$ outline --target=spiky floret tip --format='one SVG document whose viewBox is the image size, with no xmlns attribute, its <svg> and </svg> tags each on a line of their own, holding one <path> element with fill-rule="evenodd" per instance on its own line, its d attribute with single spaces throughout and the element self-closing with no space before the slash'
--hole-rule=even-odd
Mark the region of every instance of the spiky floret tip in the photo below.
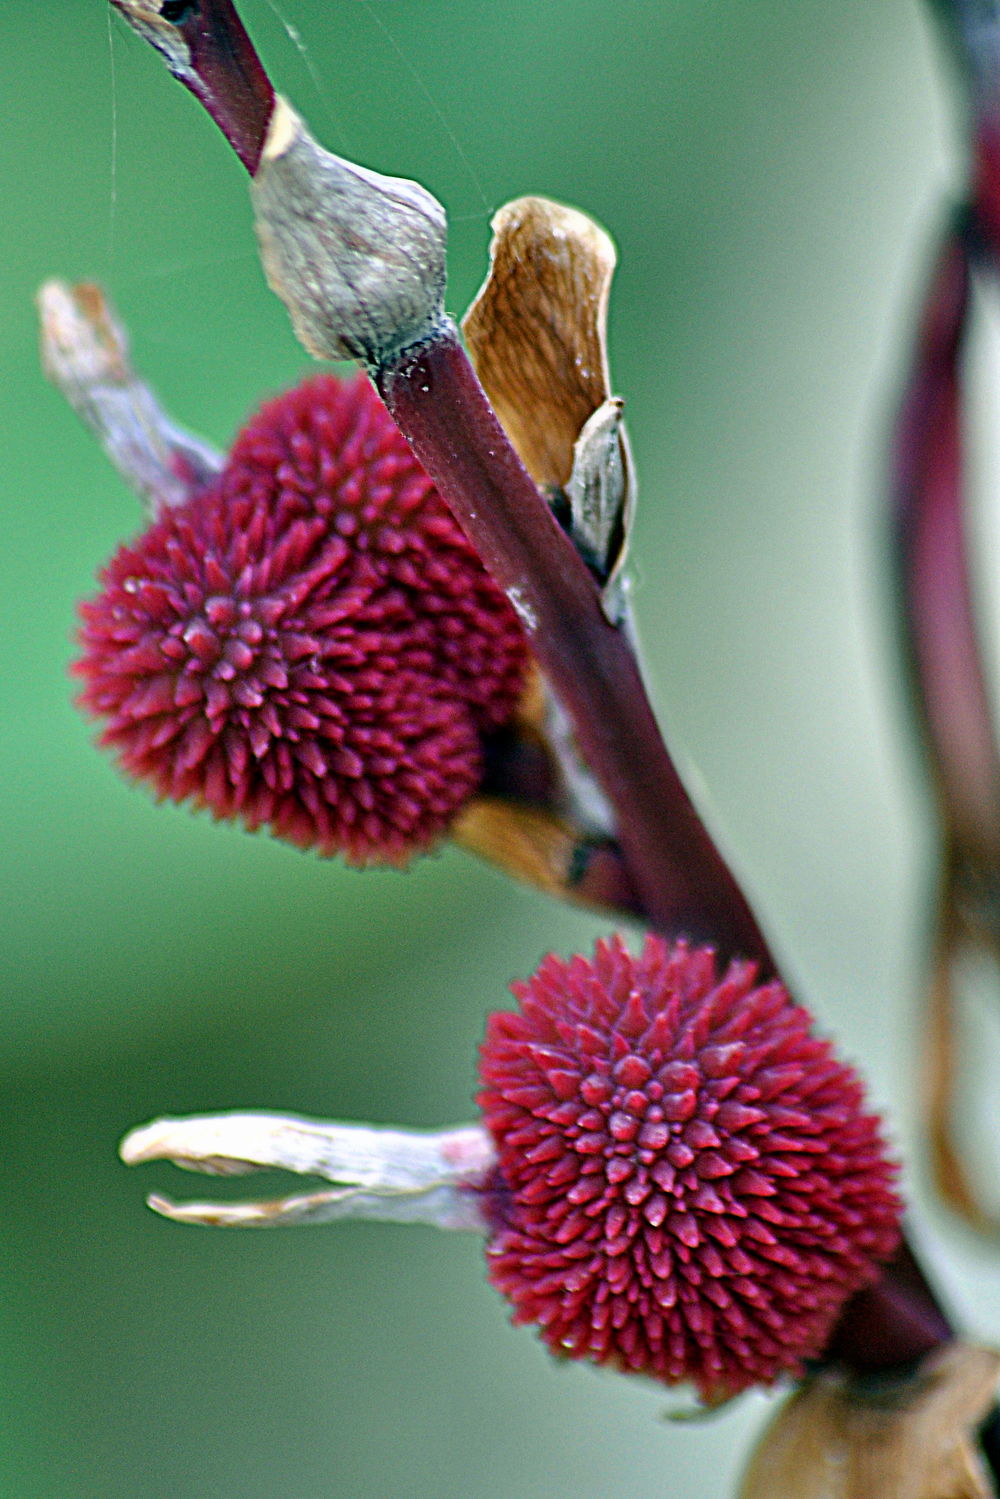
<svg viewBox="0 0 1000 1499">
<path fill-rule="evenodd" d="M 499 1157 L 485 1197 L 494 1227 L 489 1254 L 490 1279 L 513 1302 L 515 1323 L 536 1323 L 553 1352 L 648 1374 L 666 1382 L 691 1381 L 709 1401 L 803 1370 L 804 1362 L 820 1354 L 845 1299 L 870 1281 L 898 1243 L 901 1207 L 877 1117 L 865 1110 L 862 1085 L 779 982 L 757 983 L 754 965 L 738 961 L 720 976 L 713 952 L 650 936 L 637 957 L 618 938 L 597 944 L 594 960 L 547 957 L 531 980 L 513 987 L 520 1008 L 491 1016 L 482 1050 L 480 1102 Z"/>
<path fill-rule="evenodd" d="M 139 540 L 121 548 L 101 574 L 101 593 L 81 607 L 80 704 L 104 722 L 102 742 L 116 750 L 123 768 L 167 797 L 192 802 L 324 853 L 342 852 L 354 862 L 403 861 L 438 838 L 481 780 L 481 736 L 508 719 L 517 703 L 526 664 L 525 640 L 507 601 L 491 581 L 367 381 L 320 376 L 266 404 L 240 434 L 219 480 L 181 506 L 163 511 Z"/>
</svg>

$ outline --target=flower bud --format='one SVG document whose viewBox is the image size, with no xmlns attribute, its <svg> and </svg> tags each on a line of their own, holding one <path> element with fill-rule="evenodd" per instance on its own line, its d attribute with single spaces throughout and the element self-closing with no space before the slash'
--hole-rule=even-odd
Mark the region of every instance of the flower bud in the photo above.
<svg viewBox="0 0 1000 1499">
<path fill-rule="evenodd" d="M 597 945 L 594 961 L 548 957 L 528 983 L 513 986 L 520 1010 L 491 1016 L 482 1050 L 480 1103 L 499 1156 L 491 1181 L 490 1279 L 513 1302 L 515 1323 L 536 1323 L 553 1352 L 648 1374 L 666 1382 L 692 1381 L 707 1402 L 801 1371 L 805 1360 L 819 1356 L 845 1299 L 872 1279 L 898 1242 L 900 1206 L 876 1117 L 864 1111 L 861 1082 L 811 1030 L 810 1018 L 778 981 L 757 985 L 753 964 L 735 963 L 720 977 L 713 952 L 650 936 L 638 958 L 617 938 Z"/>
<path fill-rule="evenodd" d="M 402 862 L 440 837 L 477 788 L 483 771 L 481 736 L 503 723 L 517 707 L 526 663 L 525 640 L 511 608 L 487 574 L 364 377 L 344 385 L 329 376 L 308 381 L 265 406 L 242 432 L 220 477 L 186 502 L 164 510 L 139 540 L 121 548 L 102 574 L 102 592 L 81 609 L 81 706 L 104 721 L 103 743 L 117 750 L 123 769 L 174 800 L 186 800 L 325 854 L 341 852 L 353 863 Z"/>
</svg>

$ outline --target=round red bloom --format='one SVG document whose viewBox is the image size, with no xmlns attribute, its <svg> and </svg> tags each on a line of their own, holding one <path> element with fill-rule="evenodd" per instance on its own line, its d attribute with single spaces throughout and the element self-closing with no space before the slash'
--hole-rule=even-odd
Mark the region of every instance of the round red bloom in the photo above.
<svg viewBox="0 0 1000 1499">
<path fill-rule="evenodd" d="M 101 574 L 102 592 L 81 608 L 81 706 L 106 721 L 101 742 L 116 749 L 124 769 L 173 799 L 186 799 L 323 853 L 343 852 L 352 862 L 402 861 L 440 836 L 482 778 L 481 735 L 509 719 L 517 703 L 526 664 L 525 638 L 506 599 L 492 582 L 367 381 L 320 376 L 265 405 L 240 435 L 218 481 L 181 506 L 164 511 L 135 543 L 122 547 Z"/>
<path fill-rule="evenodd" d="M 632 956 L 619 938 L 597 945 L 594 960 L 546 958 L 530 982 L 513 986 L 521 1010 L 491 1015 L 482 1052 L 480 1101 L 499 1156 L 486 1198 L 495 1229 L 490 1246 L 490 1279 L 514 1303 L 516 1323 L 537 1323 L 552 1351 L 648 1374 L 667 1382 L 692 1381 L 707 1400 L 802 1371 L 803 1361 L 819 1354 L 847 1297 L 871 1280 L 898 1243 L 900 1206 L 876 1117 L 864 1112 L 862 1083 L 811 1030 L 811 1019 L 777 981 L 757 986 L 754 964 L 734 963 L 720 980 L 713 952 L 649 936 L 640 957 Z"/>
</svg>

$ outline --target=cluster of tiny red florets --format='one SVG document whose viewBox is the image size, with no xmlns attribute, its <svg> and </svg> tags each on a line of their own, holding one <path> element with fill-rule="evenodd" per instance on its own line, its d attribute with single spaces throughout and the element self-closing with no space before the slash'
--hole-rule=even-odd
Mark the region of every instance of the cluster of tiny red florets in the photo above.
<svg viewBox="0 0 1000 1499">
<path fill-rule="evenodd" d="M 514 1303 L 516 1323 L 537 1323 L 552 1351 L 649 1374 L 668 1382 L 691 1380 L 708 1399 L 802 1370 L 803 1361 L 820 1353 L 846 1297 L 870 1281 L 897 1243 L 900 1207 L 876 1117 L 864 1111 L 860 1080 L 811 1029 L 810 1018 L 778 982 L 756 985 L 754 965 L 735 962 L 720 979 L 713 952 L 650 937 L 637 958 L 618 939 L 597 945 L 594 961 L 547 958 L 530 982 L 514 986 L 520 1010 L 491 1016 L 482 1052 L 480 1101 L 499 1156 L 486 1198 L 495 1227 L 490 1250 L 490 1279 Z"/>
<path fill-rule="evenodd" d="M 510 718 L 519 696 L 527 656 L 524 637 L 509 604 L 490 579 L 368 383 L 320 376 L 265 405 L 241 434 L 218 481 L 182 505 L 163 512 L 136 543 L 122 547 L 101 575 L 102 593 L 81 607 L 81 704 L 106 722 L 101 741 L 117 750 L 123 768 L 171 799 L 187 800 L 325 853 L 341 852 L 354 862 L 402 861 L 439 837 L 482 778 L 481 736 Z"/>
</svg>

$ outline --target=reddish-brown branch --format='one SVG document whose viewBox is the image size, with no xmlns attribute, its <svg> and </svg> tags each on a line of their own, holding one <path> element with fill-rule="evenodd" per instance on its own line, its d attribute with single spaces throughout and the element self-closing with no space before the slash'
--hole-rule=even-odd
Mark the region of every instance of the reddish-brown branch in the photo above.
<svg viewBox="0 0 1000 1499">
<path fill-rule="evenodd" d="M 995 264 L 1000 262 L 1000 121 L 994 113 L 988 113 L 977 122 L 973 145 L 973 171 L 972 194 L 976 224 L 984 246 L 989 252 Z"/>
<path fill-rule="evenodd" d="M 714 944 L 723 960 L 737 955 L 757 959 L 765 975 L 774 971 L 772 954 L 749 905 L 698 816 L 666 750 L 626 636 L 607 622 L 593 579 L 531 479 L 494 414 L 450 324 L 437 337 L 373 373 L 391 413 L 490 570 L 518 608 L 541 665 L 570 716 L 584 756 L 614 810 L 617 833 L 646 918 L 664 932 Z M 174 28 L 179 38 L 165 45 L 162 21 L 138 28 L 161 50 L 177 75 L 205 105 L 252 174 L 259 162 L 274 93 L 230 0 L 195 0 Z M 135 25 L 148 0 L 110 0 Z M 183 68 L 172 61 L 180 45 L 189 61 Z"/>
<path fill-rule="evenodd" d="M 231 0 L 109 0 L 112 5 L 163 55 L 172 74 L 196 96 L 225 136 L 251 176 L 257 169 L 274 101 L 274 90 Z"/>
<path fill-rule="evenodd" d="M 543 670 L 573 722 L 582 753 L 615 811 L 616 831 L 650 922 L 664 932 L 714 944 L 724 958 L 740 955 L 757 959 L 766 973 L 775 969 L 770 951 L 746 900 L 696 813 L 664 745 L 630 647 L 622 631 L 608 624 L 592 577 L 522 465 L 488 403 L 452 326 L 439 337 L 376 373 L 376 382 L 386 405 L 490 571 L 515 604 Z"/>
</svg>

